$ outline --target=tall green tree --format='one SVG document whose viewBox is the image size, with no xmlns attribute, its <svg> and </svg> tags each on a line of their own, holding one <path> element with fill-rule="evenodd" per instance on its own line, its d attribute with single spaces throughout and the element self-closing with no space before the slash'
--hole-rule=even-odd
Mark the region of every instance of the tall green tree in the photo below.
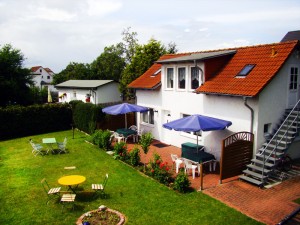
<svg viewBox="0 0 300 225">
<path fill-rule="evenodd" d="M 136 47 L 136 51 L 132 59 L 130 64 L 127 65 L 122 75 L 122 77 L 120 85 L 120 90 L 122 93 L 126 93 L 126 95 L 130 95 L 126 89 L 127 85 L 134 80 L 140 76 L 157 60 L 163 55 L 167 53 L 166 47 L 165 46 L 161 44 L 161 42 L 151 38 L 147 44 L 138 46 Z"/>
<path fill-rule="evenodd" d="M 11 104 L 16 104 L 25 105 L 29 104 L 30 100 L 30 85 L 33 85 L 32 77 L 31 77 L 29 69 L 23 68 L 23 63 L 25 59 L 23 54 L 19 49 L 15 49 L 9 44 L 5 44 L 0 50 L 0 106 L 5 106 Z"/>
<path fill-rule="evenodd" d="M 122 36 L 124 51 L 125 56 L 124 56 L 126 65 L 127 64 L 130 64 L 134 56 L 139 45 L 138 42 L 137 36 L 137 32 L 132 32 L 130 31 L 131 27 L 128 27 L 122 31 L 123 38 Z"/>
<path fill-rule="evenodd" d="M 124 47 L 123 43 L 117 43 L 119 44 L 109 46 L 104 48 L 104 52 L 95 60 L 91 63 L 92 78 L 94 79 L 105 80 L 109 79 L 112 80 L 119 81 L 123 70 L 124 70 L 125 66 L 125 58 L 123 57 L 124 53 Z"/>
<path fill-rule="evenodd" d="M 92 75 L 91 71 L 90 66 L 89 64 L 79 63 L 71 62 L 66 68 L 59 73 L 54 75 L 53 80 L 53 84 L 58 84 L 68 80 L 90 80 L 92 79 Z"/>
</svg>

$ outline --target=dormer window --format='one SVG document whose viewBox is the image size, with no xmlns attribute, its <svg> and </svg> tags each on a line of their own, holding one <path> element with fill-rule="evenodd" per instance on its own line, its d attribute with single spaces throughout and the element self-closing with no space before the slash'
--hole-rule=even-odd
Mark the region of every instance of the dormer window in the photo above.
<svg viewBox="0 0 300 225">
<path fill-rule="evenodd" d="M 236 77 L 246 77 L 252 70 L 255 66 L 255 64 L 248 64 L 246 65 L 245 65 L 243 69 L 238 73 Z"/>
<path fill-rule="evenodd" d="M 192 88 L 193 90 L 198 88 L 199 86 L 199 69 L 196 67 L 191 67 L 191 77 L 190 81 L 191 81 L 190 86 L 191 90 Z"/>
<path fill-rule="evenodd" d="M 169 89 L 173 88 L 174 73 L 174 69 L 172 68 L 167 68 L 167 88 Z"/>
<path fill-rule="evenodd" d="M 178 68 L 178 88 L 181 89 L 185 89 L 186 72 L 186 70 L 183 66 L 182 68 Z"/>
</svg>

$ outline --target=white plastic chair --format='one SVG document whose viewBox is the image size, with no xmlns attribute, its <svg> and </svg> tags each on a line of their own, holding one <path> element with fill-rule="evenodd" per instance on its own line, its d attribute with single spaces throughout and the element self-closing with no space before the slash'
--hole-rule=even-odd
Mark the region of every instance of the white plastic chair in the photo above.
<svg viewBox="0 0 300 225">
<path fill-rule="evenodd" d="M 183 160 L 179 158 L 176 154 L 171 154 L 171 158 L 173 163 L 173 167 L 175 163 L 176 169 L 176 173 L 180 172 L 179 171 L 179 168 L 180 166 L 183 162 Z"/>
<path fill-rule="evenodd" d="M 137 132 L 138 130 L 137 126 L 133 125 L 128 128 Z M 131 136 L 133 137 L 133 142 L 137 142 L 138 140 L 138 135 L 136 134 Z"/>
<path fill-rule="evenodd" d="M 219 162 L 220 164 L 220 152 L 215 149 L 209 149 L 205 151 L 213 155 L 214 155 L 215 159 L 214 161 L 213 159 L 210 163 L 209 168 L 211 172 L 212 170 L 214 171 L 216 170 L 216 166 Z"/>
<path fill-rule="evenodd" d="M 136 141 L 138 142 L 138 139 L 143 135 L 144 129 L 142 128 L 137 130 L 137 134 L 136 138 L 137 140 Z"/>
<path fill-rule="evenodd" d="M 198 164 L 199 165 L 194 165 L 190 160 L 183 158 L 183 159 L 185 166 L 185 173 L 189 173 L 190 170 L 192 170 L 192 175 L 194 180 L 195 176 L 195 172 L 198 167 L 198 171 L 200 175 L 200 165 Z"/>
<path fill-rule="evenodd" d="M 125 142 L 125 137 L 123 135 L 116 132 L 114 132 L 112 136 L 113 136 L 113 138 L 117 139 L 117 141 L 118 143 L 122 141 Z"/>
<path fill-rule="evenodd" d="M 133 125 L 129 127 L 129 129 L 137 131 L 137 126 Z"/>
</svg>

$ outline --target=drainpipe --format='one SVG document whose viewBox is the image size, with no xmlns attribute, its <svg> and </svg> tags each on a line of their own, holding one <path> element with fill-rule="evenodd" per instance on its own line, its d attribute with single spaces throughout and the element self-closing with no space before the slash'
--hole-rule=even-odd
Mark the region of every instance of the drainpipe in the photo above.
<svg viewBox="0 0 300 225">
<path fill-rule="evenodd" d="M 199 85 L 203 85 L 204 78 L 204 74 L 202 69 L 201 68 L 197 66 L 197 62 L 198 61 L 194 60 L 195 68 L 199 68 L 199 69 L 201 73 L 201 84 Z"/>
<path fill-rule="evenodd" d="M 247 97 L 243 97 L 244 103 L 245 106 L 250 110 L 251 114 L 251 119 L 250 132 L 253 133 L 253 126 L 254 116 L 254 112 L 253 108 L 252 108 L 248 105 L 247 100 L 248 98 Z"/>
</svg>

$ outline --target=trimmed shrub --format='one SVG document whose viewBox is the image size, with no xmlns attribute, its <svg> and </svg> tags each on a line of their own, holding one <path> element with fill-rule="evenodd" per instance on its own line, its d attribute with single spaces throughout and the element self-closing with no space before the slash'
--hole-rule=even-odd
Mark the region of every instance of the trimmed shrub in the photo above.
<svg viewBox="0 0 300 225">
<path fill-rule="evenodd" d="M 133 166 L 138 166 L 140 163 L 141 158 L 140 157 L 140 151 L 137 145 L 135 145 L 133 149 L 129 152 L 129 163 Z"/>
<path fill-rule="evenodd" d="M 111 140 L 110 142 L 111 132 L 108 130 L 106 130 L 102 131 L 101 129 L 101 134 L 99 142 L 99 148 L 106 149 L 104 150 L 109 150 L 111 146 Z"/>
<path fill-rule="evenodd" d="M 127 146 L 125 142 L 119 142 L 114 145 L 114 159 L 118 159 L 123 161 L 127 161 L 129 157 L 127 150 Z"/>
<path fill-rule="evenodd" d="M 175 179 L 173 187 L 174 190 L 178 190 L 179 192 L 184 193 L 189 189 L 191 183 L 188 178 L 187 174 L 185 174 L 183 170 L 180 170 L 180 171 Z"/>
<path fill-rule="evenodd" d="M 141 139 L 140 139 L 139 143 L 141 146 L 145 154 L 147 154 L 149 150 L 149 148 L 153 139 L 153 137 L 151 133 L 150 132 L 148 133 L 142 134 Z"/>
<path fill-rule="evenodd" d="M 153 157 L 153 159 L 150 159 L 149 163 L 147 166 L 146 174 L 152 177 L 162 183 L 168 186 L 172 181 L 171 173 L 169 172 L 170 168 L 167 162 L 163 162 L 160 156 L 156 152 Z"/>
</svg>

